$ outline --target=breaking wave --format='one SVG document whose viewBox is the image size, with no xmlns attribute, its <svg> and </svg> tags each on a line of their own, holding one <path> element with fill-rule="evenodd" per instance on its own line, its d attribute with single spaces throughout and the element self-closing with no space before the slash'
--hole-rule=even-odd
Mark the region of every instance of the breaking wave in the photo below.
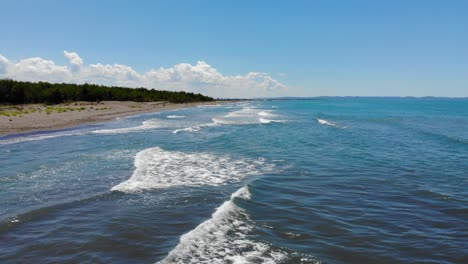
<svg viewBox="0 0 468 264">
<path fill-rule="evenodd" d="M 274 117 L 278 115 L 272 113 L 272 110 L 265 110 L 263 111 L 258 112 L 259 117 L 260 116 L 267 117 Z"/>
<path fill-rule="evenodd" d="M 231 199 L 225 202 L 213 213 L 211 218 L 200 224 L 196 228 L 180 237 L 180 242 L 173 250 L 169 252 L 168 256 L 159 262 L 159 264 L 178 263 L 277 263 L 288 257 L 285 252 L 278 250 L 274 250 L 268 244 L 251 240 L 248 234 L 253 230 L 254 225 L 249 219 L 247 212 L 235 204 L 236 199 L 251 200 L 251 195 L 247 185 L 232 194 Z"/>
<path fill-rule="evenodd" d="M 177 186 L 195 186 L 210 185 L 214 186 L 226 184 L 230 182 L 236 182 L 248 176 L 257 175 L 263 172 L 271 170 L 273 167 L 261 159 L 257 160 L 245 159 L 235 159 L 228 156 L 219 156 L 206 153 L 187 153 L 175 151 L 168 151 L 156 147 L 143 150 L 136 155 L 135 160 L 135 170 L 129 179 L 111 188 L 112 191 L 132 192 Z"/>
<path fill-rule="evenodd" d="M 283 122 L 285 121 L 278 120 L 274 120 L 263 118 L 259 118 L 260 123 L 264 124 L 268 124 L 274 122 Z"/>
<path fill-rule="evenodd" d="M 200 130 L 201 128 L 201 126 L 192 126 L 194 127 L 189 127 L 181 129 L 177 129 L 172 132 L 175 134 L 176 134 L 180 132 L 195 132 Z"/>
<path fill-rule="evenodd" d="M 326 119 L 321 119 L 317 118 L 318 123 L 322 125 L 333 126 L 331 127 L 342 128 L 346 128 L 345 126 L 341 126 L 331 121 L 325 120 Z"/>
<path fill-rule="evenodd" d="M 185 116 L 179 115 L 171 115 L 167 116 L 167 118 L 172 119 L 178 119 L 185 118 Z"/>
<path fill-rule="evenodd" d="M 275 114 L 273 110 L 265 110 L 248 107 L 239 110 L 231 112 L 226 115 L 222 117 L 213 118 L 213 122 L 220 124 L 256 124 L 260 123 L 281 122 L 286 122 L 283 120 L 276 120 L 271 118 L 278 117 L 280 115 Z"/>
<path fill-rule="evenodd" d="M 286 122 L 285 120 L 273 119 L 280 116 L 274 113 L 274 110 L 264 110 L 251 107 L 244 107 L 243 109 L 230 112 L 223 116 L 212 118 L 212 123 L 203 124 L 189 127 L 181 129 L 177 129 L 172 132 L 176 134 L 180 132 L 195 132 L 200 130 L 201 128 L 206 127 L 225 125 L 239 125 L 258 124 L 281 123 Z"/>
<path fill-rule="evenodd" d="M 141 125 L 139 126 L 123 128 L 108 129 L 104 129 L 92 131 L 92 133 L 99 134 L 120 134 L 125 133 L 142 131 L 151 129 L 164 127 L 164 125 L 162 125 L 161 121 L 157 119 L 148 119 L 150 120 L 143 121 Z"/>
<path fill-rule="evenodd" d="M 211 123 L 210 123 L 198 125 L 188 127 L 174 130 L 172 133 L 176 134 L 180 132 L 196 132 L 200 130 L 204 127 L 216 126 L 219 125 L 215 122 Z"/>
</svg>

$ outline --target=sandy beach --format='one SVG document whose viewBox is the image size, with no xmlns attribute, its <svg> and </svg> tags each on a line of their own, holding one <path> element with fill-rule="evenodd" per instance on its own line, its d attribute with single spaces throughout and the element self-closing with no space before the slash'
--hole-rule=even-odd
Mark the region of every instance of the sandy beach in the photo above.
<svg viewBox="0 0 468 264">
<path fill-rule="evenodd" d="M 205 102 L 185 103 L 177 104 L 165 102 L 142 102 L 120 101 L 102 101 L 100 102 L 76 102 L 53 105 L 34 104 L 18 105 L 4 105 L 0 106 L 0 136 L 45 130 L 61 129 L 85 124 L 89 124 L 107 121 L 119 117 L 123 117 L 152 112 L 190 107 L 206 104 L 217 104 L 217 101 L 209 102 Z"/>
</svg>

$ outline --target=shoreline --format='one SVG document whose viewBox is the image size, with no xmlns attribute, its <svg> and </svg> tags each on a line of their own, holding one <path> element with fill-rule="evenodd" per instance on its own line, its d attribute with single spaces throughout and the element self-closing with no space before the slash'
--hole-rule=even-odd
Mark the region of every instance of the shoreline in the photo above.
<svg viewBox="0 0 468 264">
<path fill-rule="evenodd" d="M 54 105 L 33 104 L 17 105 L 4 105 L 0 106 L 0 137 L 4 137 L 24 134 L 44 131 L 65 129 L 79 126 L 99 123 L 113 120 L 119 117 L 127 117 L 147 113 L 153 113 L 163 111 L 194 107 L 201 105 L 211 105 L 231 102 L 229 101 L 218 101 L 205 102 L 181 103 L 180 104 L 164 102 L 144 102 L 122 101 L 80 102 L 65 103 Z"/>
</svg>

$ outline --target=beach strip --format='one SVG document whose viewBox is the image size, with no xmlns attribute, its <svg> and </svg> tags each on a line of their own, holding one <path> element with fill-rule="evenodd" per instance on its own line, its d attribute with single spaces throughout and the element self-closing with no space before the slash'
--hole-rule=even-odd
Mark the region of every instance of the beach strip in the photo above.
<svg viewBox="0 0 468 264">
<path fill-rule="evenodd" d="M 102 101 L 98 102 L 77 102 L 65 103 L 54 105 L 33 104 L 17 105 L 4 105 L 0 106 L 0 136 L 31 132 L 69 128 L 81 125 L 97 123 L 112 120 L 118 117 L 125 117 L 140 114 L 198 106 L 199 105 L 211 105 L 221 103 L 217 101 L 205 102 L 181 103 L 180 104 L 165 102 L 144 102 L 122 101 Z"/>
</svg>

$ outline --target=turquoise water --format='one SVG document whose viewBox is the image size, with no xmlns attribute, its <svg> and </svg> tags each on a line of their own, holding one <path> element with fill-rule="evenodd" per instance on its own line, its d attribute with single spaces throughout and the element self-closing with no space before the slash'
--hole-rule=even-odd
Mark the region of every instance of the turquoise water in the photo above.
<svg viewBox="0 0 468 264">
<path fill-rule="evenodd" d="M 79 263 L 341 263 L 467 263 L 468 253 L 468 99 L 360 98 L 318 98 L 310 100 L 257 101 L 192 108 L 142 115 L 91 126 L 0 138 L 0 262 Z"/>
</svg>

